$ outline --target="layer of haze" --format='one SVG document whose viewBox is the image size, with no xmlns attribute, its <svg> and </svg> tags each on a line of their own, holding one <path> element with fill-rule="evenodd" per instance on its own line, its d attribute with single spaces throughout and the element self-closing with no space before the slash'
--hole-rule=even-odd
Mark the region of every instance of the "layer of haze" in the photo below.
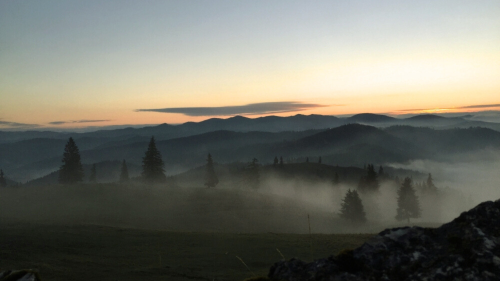
<svg viewBox="0 0 500 281">
<path fill-rule="evenodd" d="M 423 215 L 409 224 L 405 221 L 399 222 L 395 220 L 397 205 L 397 186 L 391 181 L 381 181 L 379 192 L 372 194 L 360 193 L 368 220 L 367 224 L 353 224 L 339 218 L 342 200 L 348 189 L 355 189 L 357 184 L 348 182 L 335 186 L 328 180 L 287 179 L 272 173 L 261 177 L 261 186 L 255 190 L 244 184 L 234 184 L 238 179 L 221 178 L 220 186 L 208 189 L 202 186 L 202 178 L 186 186 L 160 186 L 105 184 L 85 184 L 69 186 L 58 185 L 3 189 L 0 198 L 0 220 L 68 224 L 89 224 L 177 231 L 307 233 L 310 222 L 313 233 L 375 233 L 389 227 L 416 225 L 434 227 L 451 220 L 482 201 L 499 198 L 498 175 L 494 173 L 499 158 L 495 158 L 490 167 L 484 163 L 480 166 L 475 163 L 454 165 L 422 161 L 411 163 L 404 167 L 417 169 L 425 173 L 432 171 L 439 191 L 439 197 L 427 196 L 417 191 Z M 425 180 L 425 175 L 414 179 L 415 183 Z"/>
<path fill-rule="evenodd" d="M 208 117 L 156 112 L 135 112 L 140 109 L 238 106 L 269 102 L 299 102 L 324 106 L 301 110 L 305 114 L 345 114 L 363 112 L 392 112 L 409 109 L 453 108 L 481 104 L 497 104 L 500 87 L 500 1 L 313 1 L 116 1 L 93 1 L 0 1 L 0 119 L 4 127 L 19 124 L 43 127 L 55 122 L 61 127 L 69 127 L 131 124 L 174 123 L 203 120 Z M 77 123 L 78 120 L 108 120 L 92 124 Z"/>
</svg>

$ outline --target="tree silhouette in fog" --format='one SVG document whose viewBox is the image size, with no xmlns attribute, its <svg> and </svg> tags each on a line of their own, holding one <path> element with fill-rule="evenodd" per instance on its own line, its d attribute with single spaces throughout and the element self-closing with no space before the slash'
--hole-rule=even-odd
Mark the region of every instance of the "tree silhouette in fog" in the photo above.
<svg viewBox="0 0 500 281">
<path fill-rule="evenodd" d="M 356 190 L 351 191 L 350 188 L 346 194 L 341 205 L 340 216 L 341 218 L 355 222 L 366 222 L 366 216 L 362 202 Z"/>
<path fill-rule="evenodd" d="M 378 177 L 373 164 L 369 164 L 366 168 L 366 170 L 367 174 L 365 176 L 361 177 L 358 186 L 358 190 L 362 192 L 371 192 L 378 191 L 379 187 Z"/>
<path fill-rule="evenodd" d="M 92 166 L 90 171 L 89 182 L 95 183 L 97 180 L 96 170 L 96 166 L 95 162 Z"/>
<path fill-rule="evenodd" d="M 255 157 L 248 165 L 246 168 L 245 173 L 246 181 L 249 186 L 255 189 L 258 188 L 260 182 L 259 177 L 260 177 L 259 172 L 259 168 L 258 161 Z"/>
<path fill-rule="evenodd" d="M 382 166 L 382 165 L 379 166 L 378 177 L 379 179 L 383 179 L 386 175 L 385 176 L 384 170 Z"/>
<path fill-rule="evenodd" d="M 333 180 L 333 184 L 336 186 L 339 185 L 340 182 L 338 173 L 336 172 L 335 172 Z"/>
<path fill-rule="evenodd" d="M 214 169 L 213 159 L 212 158 L 211 154 L 208 154 L 207 159 L 206 169 L 205 180 L 205 184 L 204 184 L 207 188 L 214 187 L 219 183 L 219 181 Z"/>
<path fill-rule="evenodd" d="M 164 173 L 164 163 L 162 159 L 161 155 L 159 151 L 156 147 L 154 136 L 150 140 L 148 147 L 147 151 L 146 151 L 142 161 L 142 172 L 141 174 L 144 181 L 148 183 L 161 183 L 166 181 L 166 177 Z"/>
<path fill-rule="evenodd" d="M 125 160 L 122 161 L 120 176 L 119 181 L 121 183 L 125 183 L 129 181 L 129 175 L 127 165 Z"/>
<path fill-rule="evenodd" d="M 279 161 L 276 155 L 273 162 L 274 167 L 275 165 L 276 167 L 279 163 Z"/>
<path fill-rule="evenodd" d="M 0 169 L 0 187 L 6 187 L 7 185 L 6 179 L 4 178 L 4 174 L 3 170 Z"/>
<path fill-rule="evenodd" d="M 59 183 L 64 184 L 72 184 L 83 181 L 84 173 L 81 161 L 79 150 L 74 140 L 70 137 L 65 147 L 63 155 L 62 164 L 59 170 Z"/>
<path fill-rule="evenodd" d="M 413 187 L 411 178 L 406 177 L 402 184 L 397 192 L 398 196 L 397 201 L 398 205 L 396 219 L 399 221 L 406 219 L 409 223 L 411 218 L 419 218 L 421 215 L 421 210 L 419 205 L 419 201 L 414 188 Z"/>
<path fill-rule="evenodd" d="M 431 194 L 433 195 L 437 194 L 437 187 L 434 185 L 433 180 L 431 173 L 429 173 L 426 181 L 422 187 L 422 191 L 427 194 Z"/>
</svg>

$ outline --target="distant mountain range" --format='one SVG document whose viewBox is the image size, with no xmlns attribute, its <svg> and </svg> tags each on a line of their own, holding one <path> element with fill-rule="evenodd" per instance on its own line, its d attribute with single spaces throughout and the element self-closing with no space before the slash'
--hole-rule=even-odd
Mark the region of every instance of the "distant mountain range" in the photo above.
<svg viewBox="0 0 500 281">
<path fill-rule="evenodd" d="M 158 148 L 162 153 L 168 175 L 172 175 L 204 164 L 207 153 L 211 153 L 218 163 L 247 162 L 255 157 L 262 163 L 270 163 L 275 156 L 282 157 L 288 162 L 303 162 L 308 157 L 314 162 L 321 156 L 324 163 L 335 165 L 355 165 L 360 166 L 366 163 L 400 163 L 415 159 L 425 159 L 446 160 L 456 154 L 467 153 L 489 148 L 500 149 L 500 130 L 499 123 L 468 121 L 466 117 L 447 118 L 434 115 L 421 115 L 403 119 L 399 119 L 383 115 L 369 114 L 359 114 L 348 118 L 318 115 L 282 117 L 271 116 L 252 119 L 238 116 L 226 119 L 211 119 L 197 123 L 191 122 L 176 126 L 166 124 L 135 129 L 130 128 L 81 133 L 39 132 L 35 131 L 19 132 L 0 132 L 0 167 L 10 179 L 23 182 L 46 175 L 59 168 L 65 144 L 70 136 L 74 138 L 80 150 L 83 164 L 125 160 L 139 168 L 150 137 L 155 136 Z"/>
<path fill-rule="evenodd" d="M 153 135 L 160 140 L 182 137 L 220 130 L 226 130 L 240 132 L 260 131 L 268 132 L 298 131 L 334 128 L 343 125 L 355 123 L 383 127 L 398 125 L 403 125 L 434 128 L 439 129 L 482 127 L 500 131 L 500 123 L 477 121 L 470 120 L 473 116 L 467 115 L 460 117 L 445 117 L 428 114 L 401 119 L 379 114 L 362 113 L 346 118 L 339 118 L 334 116 L 314 115 L 298 115 L 287 117 L 269 116 L 257 118 L 249 118 L 238 116 L 225 119 L 213 118 L 199 122 L 189 122 L 178 125 L 163 124 L 155 126 L 149 126 L 141 128 L 127 128 L 80 133 L 41 131 L 0 131 L 0 143 L 6 143 L 38 138 L 66 139 L 70 136 L 76 139 L 88 138 L 101 140 L 102 142 L 123 141 L 133 142 L 142 137 L 149 137 Z"/>
</svg>

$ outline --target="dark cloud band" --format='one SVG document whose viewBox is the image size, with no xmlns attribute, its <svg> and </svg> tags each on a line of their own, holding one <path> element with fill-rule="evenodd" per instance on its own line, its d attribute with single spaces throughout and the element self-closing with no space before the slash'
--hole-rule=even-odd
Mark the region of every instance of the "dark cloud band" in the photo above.
<svg viewBox="0 0 500 281">
<path fill-rule="evenodd" d="M 210 107 L 196 107 L 174 108 L 148 109 L 138 109 L 137 112 L 150 112 L 173 113 L 183 114 L 189 116 L 215 116 L 240 115 L 249 115 L 270 114 L 290 112 L 300 111 L 313 108 L 324 107 L 324 105 L 312 104 L 308 104 L 297 102 L 268 102 L 266 103 L 257 103 L 238 106 Z"/>
<path fill-rule="evenodd" d="M 77 120 L 75 121 L 56 121 L 50 122 L 47 124 L 54 125 L 70 124 L 79 123 L 88 123 L 103 122 L 112 121 L 110 120 Z"/>
<path fill-rule="evenodd" d="M 0 119 L 0 127 L 11 128 L 27 129 L 32 128 L 37 128 L 41 126 L 37 124 L 30 124 L 13 122 L 5 121 L 1 121 Z"/>
<path fill-rule="evenodd" d="M 496 107 L 500 107 L 500 104 L 488 104 L 484 105 L 475 105 L 459 107 L 457 107 L 461 109 L 480 108 L 485 108 Z"/>
</svg>

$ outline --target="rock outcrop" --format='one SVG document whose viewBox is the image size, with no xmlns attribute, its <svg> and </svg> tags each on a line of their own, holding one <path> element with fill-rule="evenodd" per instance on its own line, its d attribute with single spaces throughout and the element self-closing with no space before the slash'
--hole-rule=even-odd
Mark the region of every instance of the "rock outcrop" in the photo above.
<svg viewBox="0 0 500 281">
<path fill-rule="evenodd" d="M 36 272 L 32 270 L 0 270 L 0 281 L 40 281 L 40 279 L 37 272 Z"/>
<path fill-rule="evenodd" d="M 337 255 L 307 263 L 296 259 L 279 262 L 272 266 L 268 276 L 272 280 L 302 281 L 307 280 L 323 281 L 346 280 L 453 280 L 500 280 L 500 200 L 485 202 L 462 214 L 451 222 L 434 229 L 417 227 L 409 227 L 389 229 L 383 231 L 357 249 L 343 251 Z"/>
</svg>

